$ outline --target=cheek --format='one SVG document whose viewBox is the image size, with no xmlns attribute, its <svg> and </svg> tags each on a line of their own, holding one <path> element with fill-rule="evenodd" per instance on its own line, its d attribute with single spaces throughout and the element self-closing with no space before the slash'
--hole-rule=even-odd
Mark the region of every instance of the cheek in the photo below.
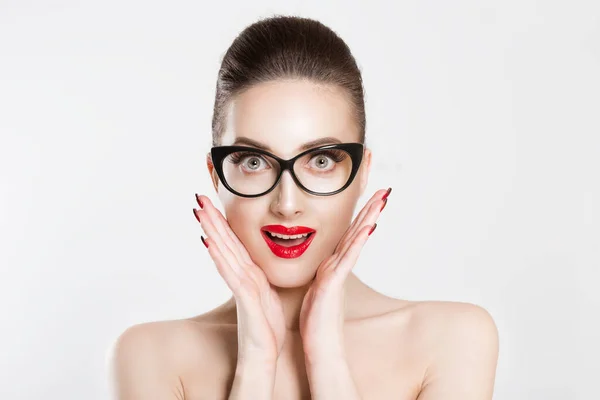
<svg viewBox="0 0 600 400">
<path fill-rule="evenodd" d="M 335 247 L 352 222 L 353 213 L 355 208 L 356 200 L 352 197 L 348 197 L 346 198 L 340 198 L 340 201 L 330 202 L 319 207 L 320 218 L 319 216 L 319 224 L 326 236 L 323 244 L 327 247 Z"/>
<path fill-rule="evenodd" d="M 331 202 L 325 206 L 319 207 L 319 211 L 324 221 L 328 221 L 330 223 L 342 225 L 352 216 L 354 208 L 354 201 L 351 199 L 340 199 L 340 201 Z"/>
<path fill-rule="evenodd" d="M 251 201 L 244 199 L 235 198 L 224 204 L 226 218 L 231 228 L 246 247 L 256 238 L 260 238 L 259 232 L 260 226 L 260 216 L 264 214 L 264 207 L 255 200 Z"/>
</svg>

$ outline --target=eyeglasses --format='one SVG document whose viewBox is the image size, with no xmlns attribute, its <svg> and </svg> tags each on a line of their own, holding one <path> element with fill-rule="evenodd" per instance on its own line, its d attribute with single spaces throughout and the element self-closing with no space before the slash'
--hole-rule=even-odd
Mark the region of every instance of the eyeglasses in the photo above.
<svg viewBox="0 0 600 400">
<path fill-rule="evenodd" d="M 305 151 L 288 160 L 284 160 L 262 149 L 243 146 L 218 146 L 211 149 L 212 161 L 218 176 L 225 187 L 236 195 L 249 198 L 262 196 L 272 191 L 278 183 L 284 171 L 288 170 L 296 184 L 303 190 L 310 194 L 320 196 L 327 196 L 336 194 L 346 189 L 353 182 L 362 160 L 364 147 L 362 143 L 344 143 L 325 145 Z"/>
</svg>

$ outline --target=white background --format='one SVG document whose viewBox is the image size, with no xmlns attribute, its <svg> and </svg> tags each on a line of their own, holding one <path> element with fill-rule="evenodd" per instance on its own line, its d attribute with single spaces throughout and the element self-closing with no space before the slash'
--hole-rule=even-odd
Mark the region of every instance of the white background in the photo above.
<svg viewBox="0 0 600 400">
<path fill-rule="evenodd" d="M 495 399 L 599 399 L 600 232 L 600 142 L 600 4 L 596 1 L 407 1 L 399 2 L 235 1 L 0 1 L 0 305 L 0 399 L 107 399 L 107 355 L 114 340 L 125 328 L 141 322 L 189 317 L 209 310 L 231 295 L 200 241 L 201 229 L 192 214 L 195 191 L 215 198 L 205 165 L 217 72 L 221 58 L 234 37 L 248 24 L 275 13 L 314 17 L 334 29 L 349 45 L 363 71 L 367 97 L 367 142 L 375 153 L 369 193 L 390 186 L 394 189 L 375 236 L 367 245 L 354 272 L 368 284 L 389 295 L 412 300 L 434 299 L 473 302 L 490 311 L 501 333 Z"/>
</svg>

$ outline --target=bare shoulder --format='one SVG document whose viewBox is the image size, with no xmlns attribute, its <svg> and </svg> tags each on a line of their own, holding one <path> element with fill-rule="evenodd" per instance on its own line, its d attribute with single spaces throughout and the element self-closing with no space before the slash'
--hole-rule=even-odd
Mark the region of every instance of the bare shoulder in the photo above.
<svg viewBox="0 0 600 400">
<path fill-rule="evenodd" d="M 176 362 L 174 353 L 170 351 L 174 335 L 178 330 L 171 321 L 161 321 L 138 324 L 130 327 L 120 334 L 113 344 L 110 354 L 110 382 L 113 399 L 123 400 L 159 397 L 167 399 L 180 400 L 185 399 L 181 383 L 173 368 Z"/>
<path fill-rule="evenodd" d="M 111 350 L 110 369 L 113 398 L 123 400 L 148 398 L 185 399 L 184 382 L 187 374 L 191 373 L 195 376 L 206 376 L 208 380 L 219 368 L 229 356 L 231 352 L 228 341 L 230 331 L 236 332 L 230 325 L 214 318 L 214 313 L 210 312 L 194 318 L 148 322 L 134 325 L 123 331 L 115 341 Z"/>
<path fill-rule="evenodd" d="M 421 393 L 419 400 L 433 399 L 442 397 L 448 399 L 491 399 L 492 395 L 499 347 L 498 330 L 490 313 L 482 307 L 471 303 L 434 301 L 425 301 L 421 302 L 412 302 L 399 311 L 410 314 L 408 327 L 422 352 L 422 357 L 426 359 L 426 364 Z"/>
<path fill-rule="evenodd" d="M 465 349 L 471 347 L 479 345 L 487 346 L 492 350 L 497 347 L 498 333 L 496 325 L 491 315 L 485 308 L 471 303 L 438 301 L 403 301 L 398 301 L 398 306 L 394 312 L 396 315 L 400 315 L 405 322 L 405 329 L 420 341 L 427 348 L 441 352 L 448 350 L 457 349 L 461 347 Z"/>
<path fill-rule="evenodd" d="M 488 340 L 490 345 L 494 345 L 498 339 L 498 334 L 495 322 L 489 312 L 482 307 L 471 303 L 439 301 L 412 301 L 392 298 L 388 297 L 382 302 L 383 306 L 379 307 L 377 315 L 386 317 L 382 320 L 389 322 L 400 330 L 405 337 L 414 345 L 422 344 L 424 347 L 441 349 L 447 344 L 454 348 L 461 345 L 465 346 L 474 345 L 474 341 Z"/>
<path fill-rule="evenodd" d="M 421 301 L 417 302 L 411 302 L 409 307 L 415 323 L 421 326 L 424 325 L 436 332 L 444 334 L 450 330 L 454 331 L 458 330 L 463 333 L 472 332 L 488 335 L 497 336 L 497 331 L 495 323 L 489 312 L 484 308 L 475 304 L 463 302 L 429 301 Z"/>
</svg>

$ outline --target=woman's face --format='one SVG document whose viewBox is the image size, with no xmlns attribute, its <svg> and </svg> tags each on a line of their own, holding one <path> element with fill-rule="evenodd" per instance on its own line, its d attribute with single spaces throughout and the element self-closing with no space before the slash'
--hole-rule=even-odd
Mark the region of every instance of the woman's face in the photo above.
<svg viewBox="0 0 600 400">
<path fill-rule="evenodd" d="M 305 192 L 296 185 L 288 171 L 284 172 L 274 190 L 263 196 L 255 198 L 245 198 L 234 195 L 220 183 L 209 156 L 208 166 L 229 224 L 246 248 L 254 261 L 264 271 L 271 284 L 280 287 L 295 287 L 307 285 L 313 278 L 320 263 L 333 252 L 337 244 L 350 224 L 357 201 L 365 188 L 370 167 L 370 150 L 365 150 L 361 166 L 352 184 L 342 192 L 332 196 L 316 196 Z M 220 145 L 241 145 L 254 147 L 248 140 L 259 143 L 280 158 L 289 159 L 302 152 L 303 145 L 318 140 L 326 140 L 312 147 L 324 144 L 359 142 L 359 133 L 348 100 L 339 89 L 317 85 L 308 81 L 286 81 L 262 83 L 253 87 L 233 99 L 229 106 L 225 130 Z M 272 249 L 262 231 L 266 225 L 281 225 L 285 227 L 303 226 L 314 230 L 310 244 L 300 256 L 286 258 Z M 303 242 L 305 238 L 287 240 L 274 238 L 282 246 Z"/>
</svg>

